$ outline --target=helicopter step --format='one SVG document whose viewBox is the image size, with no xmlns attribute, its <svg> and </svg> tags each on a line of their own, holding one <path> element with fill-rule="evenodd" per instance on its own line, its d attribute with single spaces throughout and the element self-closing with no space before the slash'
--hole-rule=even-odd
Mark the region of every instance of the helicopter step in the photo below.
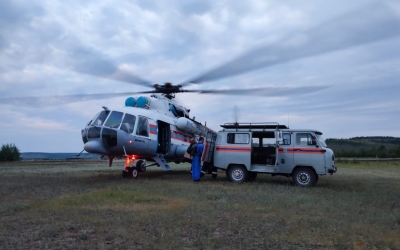
<svg viewBox="0 0 400 250">
<path fill-rule="evenodd" d="M 162 154 L 157 154 L 157 155 L 152 157 L 160 166 L 164 171 L 170 171 L 172 170 L 171 167 L 170 167 Z"/>
</svg>

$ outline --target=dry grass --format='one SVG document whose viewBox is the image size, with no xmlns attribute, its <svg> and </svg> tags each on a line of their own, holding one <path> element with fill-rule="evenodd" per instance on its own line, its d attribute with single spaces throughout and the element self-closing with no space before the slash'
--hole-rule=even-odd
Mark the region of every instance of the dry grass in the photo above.
<svg viewBox="0 0 400 250">
<path fill-rule="evenodd" d="M 314 188 L 301 188 L 291 185 L 290 178 L 260 175 L 255 182 L 236 185 L 227 181 L 224 173 L 220 172 L 217 181 L 206 175 L 200 183 L 192 183 L 187 165 L 176 165 L 173 172 L 163 172 L 157 168 L 140 175 L 138 179 L 121 179 L 121 169 L 117 165 L 110 169 L 105 162 L 23 162 L 16 164 L 0 164 L 0 249 L 30 249 L 34 248 L 69 249 L 267 249 L 400 249 L 400 164 L 395 162 L 384 163 L 340 164 L 338 174 L 321 177 Z"/>
</svg>

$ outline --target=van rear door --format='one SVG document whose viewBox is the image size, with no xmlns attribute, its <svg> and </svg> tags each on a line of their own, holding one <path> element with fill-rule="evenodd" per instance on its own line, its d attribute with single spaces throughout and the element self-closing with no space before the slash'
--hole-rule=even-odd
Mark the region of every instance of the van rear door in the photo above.
<svg viewBox="0 0 400 250">
<path fill-rule="evenodd" d="M 229 132 L 227 133 L 220 133 L 218 136 L 217 143 L 215 149 L 214 165 L 220 168 L 226 169 L 229 164 L 245 165 L 248 170 L 250 166 L 251 152 L 251 137 L 250 133 L 240 132 Z"/>
</svg>

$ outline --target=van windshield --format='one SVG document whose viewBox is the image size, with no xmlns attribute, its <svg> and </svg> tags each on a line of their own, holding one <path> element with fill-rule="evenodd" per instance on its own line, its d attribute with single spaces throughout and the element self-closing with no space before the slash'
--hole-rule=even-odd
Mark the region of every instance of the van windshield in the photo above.
<svg viewBox="0 0 400 250">
<path fill-rule="evenodd" d="M 328 147 L 326 143 L 325 144 L 325 140 L 321 135 L 317 134 L 316 133 L 316 137 L 317 137 L 319 142 L 320 142 L 323 147 Z"/>
</svg>

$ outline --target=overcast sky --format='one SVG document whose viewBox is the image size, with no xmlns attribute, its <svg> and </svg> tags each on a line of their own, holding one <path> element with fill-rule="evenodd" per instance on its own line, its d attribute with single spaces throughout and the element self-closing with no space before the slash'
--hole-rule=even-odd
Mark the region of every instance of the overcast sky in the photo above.
<svg viewBox="0 0 400 250">
<path fill-rule="evenodd" d="M 150 88 L 95 76 L 106 74 L 115 65 L 154 83 L 170 82 L 179 84 L 233 60 L 235 70 L 226 70 L 228 77 L 187 86 L 188 89 L 228 89 L 274 87 L 330 86 L 317 92 L 276 97 L 235 95 L 178 94 L 176 99 L 191 110 L 191 115 L 216 131 L 222 123 L 234 121 L 234 105 L 239 109 L 238 122 L 253 122 L 274 121 L 295 128 L 314 128 L 323 132 L 325 138 L 346 138 L 358 136 L 400 136 L 400 24 L 400 8 L 396 1 L 387 1 L 383 7 L 371 1 L 347 1 L 343 0 L 321 1 L 288 0 L 284 1 L 253 0 L 243 1 L 188 0 L 176 1 L 126 0 L 112 1 L 106 0 L 86 1 L 15 0 L 0 2 L 0 107 L 2 111 L 0 122 L 0 144 L 13 143 L 23 152 L 80 152 L 83 148 L 80 131 L 103 106 L 122 107 L 127 96 L 70 103 L 60 99 L 58 105 L 42 106 L 32 103 L 32 107 L 27 107 L 25 102 L 9 104 L 1 99 L 13 97 L 45 96 L 146 91 Z"/>
</svg>

